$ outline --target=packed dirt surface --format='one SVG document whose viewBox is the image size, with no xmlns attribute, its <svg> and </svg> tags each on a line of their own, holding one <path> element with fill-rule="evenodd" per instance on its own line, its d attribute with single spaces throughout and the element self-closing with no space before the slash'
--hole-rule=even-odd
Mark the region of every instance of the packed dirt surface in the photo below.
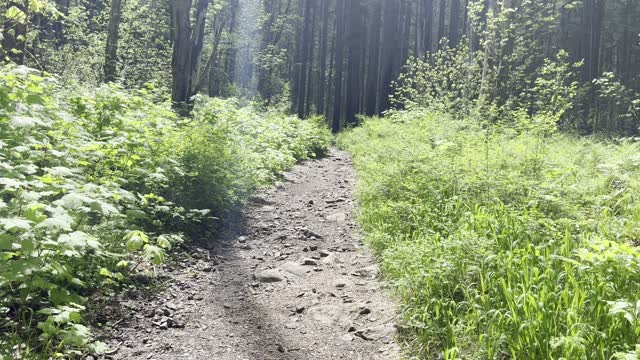
<svg viewBox="0 0 640 360">
<path fill-rule="evenodd" d="M 399 347 L 395 344 L 396 328 L 396 310 L 378 277 L 378 267 L 357 236 L 352 216 L 354 173 L 349 154 L 333 149 L 326 158 L 301 164 L 285 175 L 285 179 L 269 191 L 259 194 L 243 212 L 230 219 L 222 235 L 207 248 L 196 248 L 182 261 L 175 262 L 163 269 L 161 275 L 167 279 L 166 289 L 150 298 L 128 299 L 118 305 L 125 310 L 122 321 L 109 332 L 112 350 L 109 357 L 115 359 L 345 359 L 399 359 Z"/>
</svg>

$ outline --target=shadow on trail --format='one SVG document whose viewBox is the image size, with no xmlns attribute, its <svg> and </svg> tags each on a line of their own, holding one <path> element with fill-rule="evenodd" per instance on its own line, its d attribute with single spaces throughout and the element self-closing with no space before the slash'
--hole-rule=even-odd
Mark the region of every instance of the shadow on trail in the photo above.
<svg viewBox="0 0 640 360">
<path fill-rule="evenodd" d="M 254 275 L 257 270 L 257 266 L 251 266 L 250 261 L 244 258 L 238 247 L 239 243 L 238 238 L 244 236 L 248 239 L 254 239 L 258 238 L 266 240 L 273 233 L 271 227 L 258 228 L 249 224 L 250 216 L 257 207 L 264 206 L 276 206 L 281 205 L 262 197 L 255 197 L 244 208 L 235 210 L 227 214 L 223 220 L 223 225 L 213 241 L 205 244 L 202 240 L 197 244 L 207 249 L 210 253 L 212 264 L 219 274 L 220 284 L 210 285 L 209 293 L 205 300 L 218 305 L 223 310 L 225 321 L 229 322 L 236 331 L 235 336 L 243 336 L 245 341 L 241 347 L 228 355 L 242 353 L 249 358 L 294 360 L 301 358 L 287 341 L 274 320 L 270 318 L 269 311 L 256 301 L 256 292 L 260 292 L 265 285 L 260 283 L 254 279 Z M 247 245 L 251 246 L 251 241 L 247 241 Z"/>
</svg>

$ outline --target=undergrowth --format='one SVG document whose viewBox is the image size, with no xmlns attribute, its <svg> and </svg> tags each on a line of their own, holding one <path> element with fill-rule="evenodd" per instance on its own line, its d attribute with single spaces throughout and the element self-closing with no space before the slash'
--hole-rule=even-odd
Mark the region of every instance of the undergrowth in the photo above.
<svg viewBox="0 0 640 360">
<path fill-rule="evenodd" d="M 385 274 L 393 283 L 403 303 L 403 334 L 411 353 L 425 359 L 588 359 L 637 358 L 640 333 L 640 251 L 635 247 L 640 235 L 640 144 L 633 139 L 601 140 L 482 125 L 476 121 L 455 120 L 449 115 L 418 109 L 394 113 L 383 119 L 367 119 L 362 126 L 340 136 L 339 143 L 354 154 L 358 176 L 359 220 L 370 244 L 380 256 Z"/>
<path fill-rule="evenodd" d="M 93 299 L 107 297 L 127 285 L 131 275 L 150 273 L 164 261 L 166 253 L 177 243 L 188 240 L 184 233 L 202 224 L 214 222 L 217 213 L 243 202 L 257 188 L 268 184 L 297 160 L 320 155 L 330 143 L 330 135 L 319 119 L 304 121 L 257 109 L 250 104 L 241 107 L 236 100 L 199 99 L 193 117 L 188 119 L 179 118 L 160 94 L 151 89 L 126 91 L 116 86 L 104 86 L 95 90 L 61 88 L 55 79 L 23 67 L 9 67 L 0 71 L 0 358 L 70 358 L 107 351 L 106 346 L 94 339 L 85 320 L 87 303 Z"/>
</svg>

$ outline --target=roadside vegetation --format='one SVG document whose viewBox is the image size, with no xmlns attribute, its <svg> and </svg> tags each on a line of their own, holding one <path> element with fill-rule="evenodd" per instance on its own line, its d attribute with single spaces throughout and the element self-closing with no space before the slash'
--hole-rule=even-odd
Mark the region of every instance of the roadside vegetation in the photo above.
<svg viewBox="0 0 640 360">
<path fill-rule="evenodd" d="M 243 202 L 256 189 L 270 183 L 298 160 L 313 157 L 325 151 L 330 141 L 328 130 L 316 120 L 303 121 L 233 100 L 198 99 L 192 118 L 181 118 L 172 111 L 169 102 L 151 88 L 129 92 L 111 84 L 93 90 L 64 88 L 56 85 L 56 79 L 27 68 L 14 66 L 3 69 L 0 78 L 0 358 L 68 358 L 89 352 L 102 353 L 107 348 L 92 338 L 90 327 L 84 320 L 89 303 L 101 302 L 130 283 L 130 276 L 152 274 L 173 247 L 190 239 L 202 226 L 211 227 L 217 223 L 216 215 Z"/>
<path fill-rule="evenodd" d="M 632 139 L 609 141 L 576 138 L 558 134 L 545 138 L 542 144 L 530 132 L 517 132 L 510 129 L 495 129 L 489 136 L 476 122 L 453 119 L 445 114 L 417 110 L 393 115 L 387 118 L 367 120 L 361 127 L 346 134 L 340 141 L 354 154 L 358 175 L 359 220 L 370 244 L 380 256 L 384 272 L 403 302 L 404 334 L 411 350 L 421 358 L 470 359 L 610 359 L 622 353 L 634 359 L 640 334 L 640 251 L 636 247 L 640 232 L 640 144 Z"/>
<path fill-rule="evenodd" d="M 509 106 L 497 106 L 491 97 L 466 98 L 456 94 L 462 85 L 472 90 L 478 83 L 464 83 L 464 61 L 443 53 L 436 65 L 414 62 L 400 78 L 394 100 L 400 109 L 379 118 L 363 119 L 361 126 L 339 136 L 339 143 L 354 154 L 358 178 L 359 220 L 368 241 L 381 259 L 383 269 L 403 303 L 403 337 L 411 354 L 424 359 L 636 359 L 640 353 L 640 250 L 636 247 L 640 234 L 640 144 L 637 138 L 578 137 L 559 131 L 579 89 L 571 79 L 572 69 L 561 52 L 555 60 L 547 60 L 530 82 L 533 86 L 511 100 Z"/>
</svg>

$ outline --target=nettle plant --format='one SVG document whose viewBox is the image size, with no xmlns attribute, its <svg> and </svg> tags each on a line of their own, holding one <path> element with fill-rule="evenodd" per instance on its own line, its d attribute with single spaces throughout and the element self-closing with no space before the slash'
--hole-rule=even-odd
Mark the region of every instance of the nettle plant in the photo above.
<svg viewBox="0 0 640 360">
<path fill-rule="evenodd" d="M 164 202 L 162 197 L 144 191 L 163 184 L 162 172 L 155 163 L 145 163 L 141 156 L 154 147 L 154 138 L 145 136 L 162 126 L 146 124 L 144 116 L 135 116 L 143 102 L 138 98 L 128 100 L 90 96 L 75 99 L 71 108 L 53 97 L 59 90 L 54 81 L 24 67 L 3 69 L 0 76 L 0 357 L 19 358 L 31 357 L 33 353 L 44 353 L 53 358 L 69 357 L 87 350 L 98 352 L 105 351 L 105 345 L 93 341 L 88 328 L 82 324 L 87 299 L 123 281 L 131 272 L 161 264 L 165 256 L 164 251 L 182 239 L 178 234 L 160 234 L 153 218 L 158 207 L 178 215 L 181 211 Z M 81 116 L 78 106 L 83 103 L 85 113 L 96 116 Z M 146 185 L 141 179 L 150 179 Z"/>
</svg>

